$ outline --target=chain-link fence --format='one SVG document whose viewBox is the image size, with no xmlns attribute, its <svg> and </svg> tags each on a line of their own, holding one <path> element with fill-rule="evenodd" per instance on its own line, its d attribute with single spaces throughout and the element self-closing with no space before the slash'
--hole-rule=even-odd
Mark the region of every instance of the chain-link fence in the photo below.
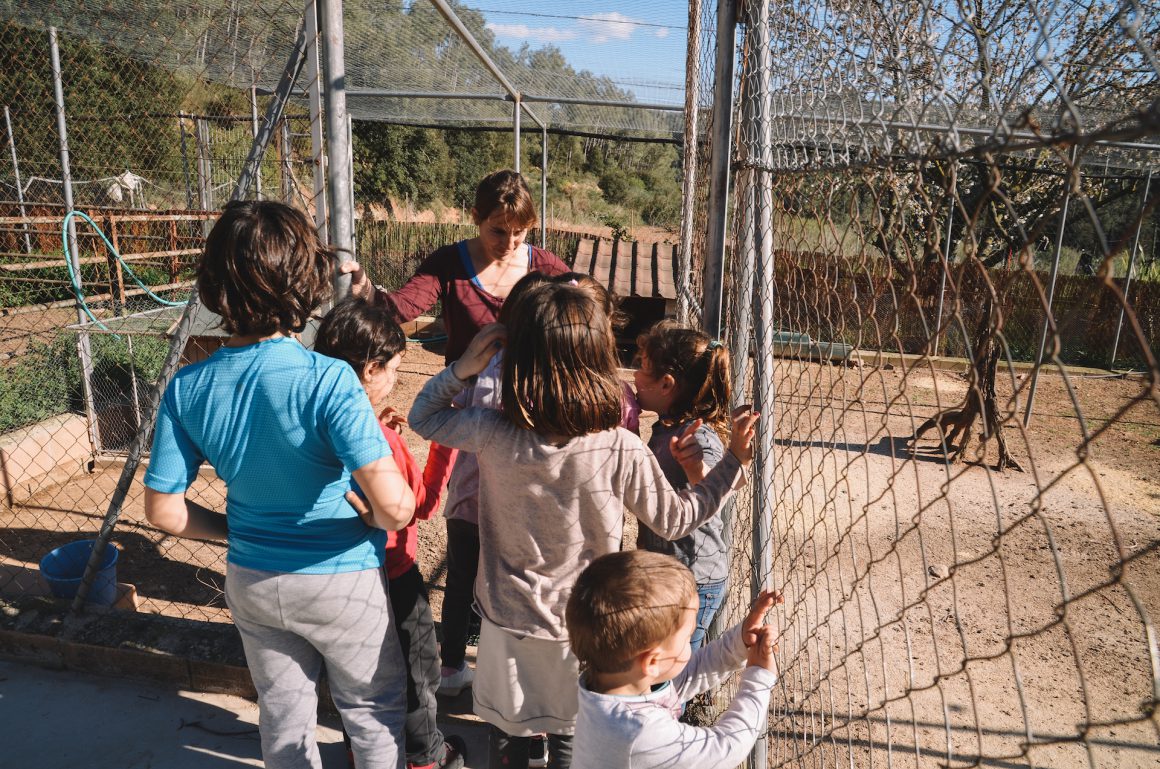
<svg viewBox="0 0 1160 769">
<path fill-rule="evenodd" d="M 1070 6 L 981 2 L 969 6 L 922 0 L 903 4 L 744 5 L 732 155 L 726 311 L 739 400 L 754 400 L 761 411 L 760 461 L 733 519 L 735 575 L 728 612 L 736 619 L 756 581 L 784 589 L 781 682 L 758 760 L 779 765 L 1138 766 L 1155 764 L 1160 661 L 1155 632 L 1160 456 L 1160 373 L 1156 361 L 1158 225 L 1158 13 L 1136 2 Z M 7 154 L 0 158 L 0 438 L 6 512 L 0 590 L 17 595 L 34 581 L 36 561 L 56 545 L 94 535 L 115 507 L 120 579 L 137 585 L 145 609 L 196 619 L 229 620 L 221 600 L 224 547 L 163 536 L 144 523 L 139 485 L 118 477 L 148 432 L 149 386 L 160 376 L 181 309 L 157 302 L 184 300 L 206 221 L 237 193 L 290 200 L 326 224 L 317 36 L 303 31 L 307 53 L 287 106 L 266 123 L 280 74 L 304 21 L 302 3 L 262 1 L 173 9 L 108 1 L 93 7 L 38 3 L 6 10 L 0 36 Z M 684 250 L 694 275 L 718 247 L 709 241 L 713 115 L 718 6 L 691 2 L 687 106 Z M 396 286 L 428 247 L 463 237 L 453 224 L 433 226 L 420 236 L 364 220 L 357 225 L 360 254 L 376 282 Z M 356 110 L 373 111 L 376 98 L 407 106 L 407 96 L 375 96 L 374 10 L 359 6 Z M 577 128 L 627 126 L 627 106 L 594 106 Z M 195 360 L 221 341 L 195 317 L 184 356 Z M 456 40 L 445 47 L 476 91 L 493 90 Z M 191 492 L 211 509 L 223 509 L 223 485 L 207 470 Z M 427 10 L 408 20 L 419 41 L 448 41 Z M 632 126 L 639 135 L 672 135 L 669 113 Z M 573 235 L 547 232 L 556 253 L 569 254 Z M 247 163 L 256 133 L 269 131 L 260 162 Z M 92 219 L 64 220 L 82 206 Z M 55 56 L 47 24 L 58 24 Z M 391 87 L 432 87 L 428 79 Z"/>
<path fill-rule="evenodd" d="M 148 402 L 193 283 L 195 265 L 207 227 L 234 192 L 271 103 L 268 75 L 242 61 L 229 62 L 232 49 L 214 46 L 214 23 L 192 38 L 190 56 L 171 68 L 156 66 L 154 44 L 119 47 L 106 40 L 150 34 L 107 6 L 74 15 L 59 7 L 39 18 L 8 12 L 0 29 L 0 97 L 4 110 L 4 147 L 0 175 L 0 451 L 6 523 L 0 555 L 0 592 L 13 597 L 42 591 L 35 568 L 40 558 L 58 545 L 96 536 L 112 504 L 135 437 L 148 438 L 152 416 Z M 140 586 L 136 598 L 145 610 L 198 619 L 229 620 L 221 598 L 224 546 L 167 538 L 144 522 L 140 483 L 132 483 L 117 506 L 113 544 L 121 551 L 117 579 Z M 278 114 L 261 160 L 253 167 L 247 196 L 282 199 L 315 214 L 317 138 L 312 135 L 308 106 L 298 102 Z M 185 348 L 185 360 L 195 360 L 221 344 L 217 331 L 203 322 Z M 209 470 L 196 483 L 192 492 L 208 505 L 221 507 L 224 489 Z M 232 8 L 232 19 L 282 13 L 301 24 L 302 7 L 297 2 L 280 9 Z M 245 63 L 249 88 L 225 81 Z M 180 54 L 175 44 L 164 55 Z"/>
<path fill-rule="evenodd" d="M 1160 370 L 1157 366 L 1156 283 L 1149 280 L 1160 213 L 1151 171 L 1160 159 L 1160 69 L 1156 56 L 1159 16 L 1137 4 L 923 3 L 791 6 L 749 3 L 743 21 L 731 252 L 730 336 L 740 400 L 752 399 L 763 414 L 752 490 L 735 519 L 733 617 L 759 582 L 783 590 L 781 672 L 759 766 L 1150 766 L 1160 750 L 1157 716 L 1160 665 L 1154 621 L 1160 602 L 1157 565 L 1160 461 Z"/>
</svg>

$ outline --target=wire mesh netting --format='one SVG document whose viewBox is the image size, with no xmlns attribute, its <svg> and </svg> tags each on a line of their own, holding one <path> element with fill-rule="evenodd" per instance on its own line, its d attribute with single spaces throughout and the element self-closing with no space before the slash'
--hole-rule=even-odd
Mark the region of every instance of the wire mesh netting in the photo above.
<svg viewBox="0 0 1160 769">
<path fill-rule="evenodd" d="M 42 591 L 35 566 L 42 555 L 71 540 L 92 538 L 101 527 L 134 438 L 151 432 L 148 397 L 161 372 L 177 322 L 190 293 L 205 230 L 235 191 L 259 128 L 264 127 L 271 98 L 302 19 L 301 4 L 237 6 L 229 12 L 200 14 L 108 3 L 100 6 L 5 6 L 0 31 L 0 96 L 5 112 L 4 172 L 0 172 L 0 448 L 6 521 L 0 564 L 0 589 L 8 596 Z M 121 552 L 119 580 L 143 586 L 137 597 L 145 609 L 194 619 L 229 620 L 221 598 L 224 546 L 167 538 L 144 522 L 140 484 L 130 486 L 113 540 Z M 285 200 L 316 214 L 315 146 L 307 103 L 292 104 L 270 128 L 268 150 L 253 170 L 247 195 Z M 184 361 L 197 360 L 220 345 L 220 334 L 207 319 L 185 347 Z M 210 507 L 222 505 L 224 488 L 209 470 L 196 482 L 192 493 Z M 278 41 L 272 49 L 239 51 L 235 41 L 250 33 Z M 308 89 L 310 76 L 299 76 L 299 87 Z"/>
<path fill-rule="evenodd" d="M 1137 4 L 929 3 L 750 5 L 744 20 L 736 136 L 730 332 L 739 400 L 751 399 L 763 413 L 759 457 L 748 501 L 738 505 L 734 539 L 734 617 L 760 582 L 783 590 L 781 671 L 762 757 L 777 766 L 1154 766 L 1160 742 L 1155 710 L 1160 669 L 1153 619 L 1160 605 L 1157 575 L 1160 419 L 1153 283 L 1139 280 L 1154 261 L 1160 72 L 1155 54 L 1158 16 Z"/>
<path fill-rule="evenodd" d="M 680 73 L 679 58 L 651 80 L 628 74 L 641 68 L 638 62 L 680 56 L 685 27 L 665 22 L 657 9 L 664 4 L 638 1 L 618 4 L 615 13 L 572 13 L 568 7 L 512 9 L 486 2 L 454 3 L 455 14 L 515 89 L 528 100 L 531 114 L 554 129 L 609 135 L 673 138 L 681 134 L 682 83 L 666 81 L 665 70 Z M 381 3 L 361 1 L 345 4 L 350 108 L 355 118 L 435 125 L 511 125 L 513 108 L 505 89 L 431 3 Z M 628 55 L 634 62 L 606 64 L 615 74 L 599 75 L 573 67 L 551 43 L 577 39 L 582 36 L 601 43 L 602 36 L 634 41 Z"/>
<path fill-rule="evenodd" d="M 1160 15 L 1144 4 L 947 3 L 918 1 L 880 4 L 746 5 L 735 116 L 728 314 L 737 396 L 762 410 L 759 459 L 748 491 L 734 508 L 732 595 L 726 614 L 736 619 L 759 581 L 784 590 L 779 683 L 761 755 L 774 765 L 1152 766 L 1160 749 L 1156 716 L 1160 671 L 1156 637 L 1160 422 L 1157 160 Z M 325 222 L 316 45 L 279 122 L 265 127 L 264 116 L 299 33 L 310 43 L 300 2 L 207 3 L 175 7 L 110 1 L 3 4 L 1 85 L 11 168 L 0 174 L 0 407 L 6 513 L 0 589 L 20 593 L 45 551 L 99 528 L 131 441 L 148 431 L 147 390 L 159 376 L 180 309 L 157 303 L 186 297 L 205 224 L 235 191 L 256 132 L 268 127 L 272 137 L 246 194 L 289 200 Z M 694 275 L 716 247 L 706 241 L 717 6 L 690 3 L 687 94 L 669 82 L 575 77 L 537 48 L 502 57 L 481 3 L 462 9 L 464 22 L 526 94 L 557 98 L 530 108 L 555 128 L 640 138 L 685 136 L 685 245 Z M 509 125 L 513 111 L 493 77 L 426 3 L 350 3 L 346 16 L 349 108 L 354 118 L 454 126 Z M 229 620 L 221 599 L 224 547 L 162 536 L 143 521 L 140 483 L 134 483 L 116 525 L 124 581 L 141 585 L 145 609 L 196 619 Z M 360 254 L 376 282 L 396 287 L 423 251 L 465 235 L 454 225 L 436 225 L 420 237 L 363 220 L 358 226 Z M 49 25 L 58 26 L 61 91 L 69 140 L 69 174 L 63 172 Z M 221 342 L 209 324 L 195 322 L 184 360 L 196 360 Z M 212 510 L 223 507 L 223 485 L 207 470 L 190 493 Z M 651 3 L 623 7 L 632 25 L 649 24 Z M 489 98 L 444 100 L 396 94 L 429 90 Z M 71 232 L 63 220 L 70 204 L 92 214 Z M 509 12 L 512 26 L 551 17 L 549 11 Z M 575 102 L 633 100 L 687 112 Z M 688 281 L 684 312 L 698 318 L 697 281 Z M 149 107 L 131 115 L 108 107 L 130 101 Z"/>
</svg>

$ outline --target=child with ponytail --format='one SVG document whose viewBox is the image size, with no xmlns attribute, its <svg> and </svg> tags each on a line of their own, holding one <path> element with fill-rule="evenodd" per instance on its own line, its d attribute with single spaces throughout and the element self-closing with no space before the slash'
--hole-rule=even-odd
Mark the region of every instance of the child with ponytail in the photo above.
<svg viewBox="0 0 1160 769">
<path fill-rule="evenodd" d="M 723 457 L 730 424 L 730 363 L 727 348 L 702 332 L 682 326 L 672 321 L 663 321 L 637 338 L 639 367 L 635 374 L 637 397 L 642 409 L 659 414 L 648 444 L 673 489 L 682 489 L 699 482 Z M 723 602 L 729 571 L 729 558 L 724 536 L 722 515 L 720 511 L 688 535 L 669 542 L 643 526 L 638 534 L 638 547 L 675 557 L 693 571 L 699 599 L 698 622 L 690 643 L 694 651 L 703 644 L 708 627 Z M 691 431 L 703 457 L 699 467 L 681 464 L 670 449 L 672 438 Z"/>
</svg>

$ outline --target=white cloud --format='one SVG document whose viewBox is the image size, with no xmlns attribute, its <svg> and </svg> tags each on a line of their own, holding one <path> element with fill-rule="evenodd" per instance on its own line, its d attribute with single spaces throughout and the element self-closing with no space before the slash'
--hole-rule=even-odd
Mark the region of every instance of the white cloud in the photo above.
<svg viewBox="0 0 1160 769">
<path fill-rule="evenodd" d="M 669 37 L 670 31 L 668 28 L 657 28 L 654 33 L 656 37 L 661 39 Z"/>
<path fill-rule="evenodd" d="M 579 34 L 574 30 L 563 30 L 552 27 L 544 27 L 534 28 L 524 24 L 499 24 L 488 22 L 485 27 L 500 38 L 514 38 L 531 43 L 549 43 L 565 41 L 575 39 Z"/>
<path fill-rule="evenodd" d="M 626 40 L 630 39 L 638 24 L 638 20 L 633 19 L 618 12 L 596 13 L 589 17 L 577 20 L 578 25 L 590 35 L 589 42 L 596 44 L 604 43 L 613 40 Z"/>
</svg>

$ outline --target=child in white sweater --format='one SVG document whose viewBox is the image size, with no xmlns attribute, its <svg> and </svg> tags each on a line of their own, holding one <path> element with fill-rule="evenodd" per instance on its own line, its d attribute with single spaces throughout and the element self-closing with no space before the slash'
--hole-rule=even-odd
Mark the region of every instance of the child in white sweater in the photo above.
<svg viewBox="0 0 1160 769">
<path fill-rule="evenodd" d="M 741 764 L 766 726 L 770 691 L 778 678 L 775 658 L 777 627 L 761 624 L 767 611 L 782 600 L 780 593 L 765 590 L 755 601 L 746 619 L 710 644 L 691 653 L 690 639 L 696 627 L 698 596 L 692 572 L 672 557 L 641 550 L 611 553 L 594 560 L 579 577 L 568 602 L 566 618 L 572 651 L 581 662 L 579 711 L 575 730 L 573 769 L 624 769 L 729 767 Z M 730 674 L 743 667 L 738 692 L 726 714 L 712 727 L 693 726 L 679 722 L 683 701 L 719 685 Z"/>
</svg>

